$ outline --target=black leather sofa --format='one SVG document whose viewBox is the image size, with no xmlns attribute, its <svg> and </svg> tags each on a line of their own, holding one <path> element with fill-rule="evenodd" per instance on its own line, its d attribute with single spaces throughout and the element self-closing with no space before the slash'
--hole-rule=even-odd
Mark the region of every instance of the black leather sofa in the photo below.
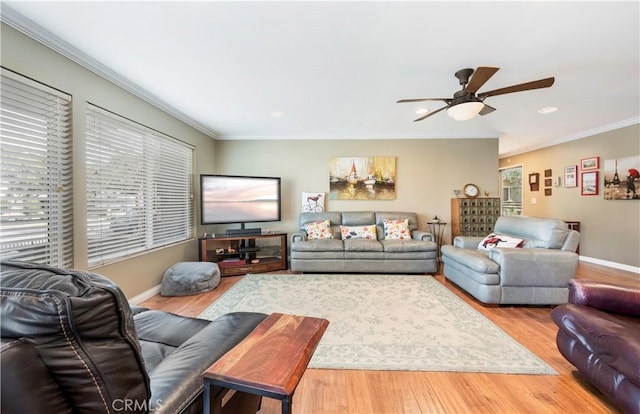
<svg viewBox="0 0 640 414">
<path fill-rule="evenodd" d="M 120 289 L 106 277 L 92 273 L 57 269 L 47 266 L 18 262 L 2 262 L 0 272 L 1 349 L 1 413 L 201 413 L 203 382 L 201 375 L 211 364 L 247 336 L 267 315 L 256 313 L 230 313 L 212 321 L 183 317 L 169 313 L 137 307 L 131 308 Z M 238 394 L 237 399 L 256 397 Z M 259 400 L 249 402 L 258 408 Z"/>
<path fill-rule="evenodd" d="M 624 413 L 640 414 L 640 285 L 628 286 L 577 279 L 571 279 L 569 283 L 569 303 L 554 308 L 551 314 L 554 321 L 559 328 L 556 340 L 558 348 L 562 355 L 577 368 L 578 372 L 606 396 Z"/>
</svg>

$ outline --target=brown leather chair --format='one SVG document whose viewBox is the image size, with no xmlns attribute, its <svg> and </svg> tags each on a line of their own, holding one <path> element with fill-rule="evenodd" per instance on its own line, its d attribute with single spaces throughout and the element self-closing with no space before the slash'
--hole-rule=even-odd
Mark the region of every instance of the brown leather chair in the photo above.
<svg viewBox="0 0 640 414">
<path fill-rule="evenodd" d="M 212 321 L 183 317 L 170 313 L 130 307 L 121 290 L 107 278 L 93 273 L 58 269 L 43 265 L 15 262 L 3 262 L 0 271 L 1 351 L 1 413 L 202 413 L 203 373 L 215 361 L 247 336 L 267 315 L 257 313 L 230 313 Z"/>
<path fill-rule="evenodd" d="M 563 356 L 577 368 L 579 373 L 591 383 L 625 413 L 640 413 L 640 284 L 629 286 L 611 283 L 603 283 L 572 278 L 569 282 L 569 303 L 555 307 L 551 314 L 554 321 L 558 326 L 557 345 Z"/>
</svg>

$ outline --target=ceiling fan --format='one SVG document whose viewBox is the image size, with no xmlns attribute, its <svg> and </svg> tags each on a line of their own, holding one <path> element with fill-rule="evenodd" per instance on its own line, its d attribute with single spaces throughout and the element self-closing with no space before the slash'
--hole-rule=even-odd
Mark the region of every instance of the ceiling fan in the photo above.
<svg viewBox="0 0 640 414">
<path fill-rule="evenodd" d="M 500 69 L 492 67 L 478 67 L 475 71 L 471 68 L 467 68 L 459 70 L 455 73 L 455 77 L 458 78 L 462 89 L 454 93 L 453 98 L 429 98 L 403 99 L 396 102 L 399 103 L 406 103 L 428 101 L 442 101 L 446 103 L 446 106 L 426 114 L 414 120 L 414 122 L 423 120 L 437 113 L 446 109 L 448 114 L 453 118 L 457 120 L 467 120 L 472 118 L 479 114 L 483 116 L 492 112 L 496 109 L 483 103 L 487 97 L 529 90 L 549 87 L 553 85 L 556 78 L 552 77 L 515 85 L 480 93 L 475 93 Z"/>
</svg>

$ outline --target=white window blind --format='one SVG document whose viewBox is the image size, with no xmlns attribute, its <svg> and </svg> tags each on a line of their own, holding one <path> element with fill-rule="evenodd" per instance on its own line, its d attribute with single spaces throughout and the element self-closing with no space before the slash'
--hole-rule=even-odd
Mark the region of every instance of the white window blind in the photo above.
<svg viewBox="0 0 640 414">
<path fill-rule="evenodd" d="M 91 104 L 87 104 L 87 128 L 86 151 L 87 173 L 87 213 L 88 259 L 89 267 L 110 262 L 152 249 L 188 239 L 194 236 L 193 177 L 193 148 L 187 144 Z"/>
<path fill-rule="evenodd" d="M 72 156 L 71 117 L 71 96 L 2 68 L 1 72 L 0 105 L 0 252 L 2 256 L 65 268 L 73 266 Z"/>
</svg>

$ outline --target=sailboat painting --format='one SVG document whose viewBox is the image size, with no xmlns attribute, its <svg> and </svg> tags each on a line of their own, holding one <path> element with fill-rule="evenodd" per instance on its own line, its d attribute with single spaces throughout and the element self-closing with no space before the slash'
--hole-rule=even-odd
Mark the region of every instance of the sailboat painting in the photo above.
<svg viewBox="0 0 640 414">
<path fill-rule="evenodd" d="M 370 157 L 334 157 L 330 159 L 329 174 L 329 183 L 330 189 L 329 198 L 333 200 L 392 200 L 396 198 L 395 184 L 396 180 L 396 158 L 392 156 L 374 156 Z"/>
<path fill-rule="evenodd" d="M 604 161 L 604 190 L 603 192 L 605 200 L 640 200 L 640 155 L 628 157 L 608 160 Z"/>
</svg>

